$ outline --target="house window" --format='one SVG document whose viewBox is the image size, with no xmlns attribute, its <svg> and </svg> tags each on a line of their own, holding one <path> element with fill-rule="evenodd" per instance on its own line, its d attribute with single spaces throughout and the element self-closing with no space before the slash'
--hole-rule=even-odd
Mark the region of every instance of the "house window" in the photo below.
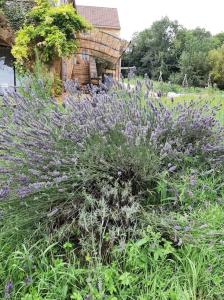
<svg viewBox="0 0 224 300">
<path fill-rule="evenodd" d="M 14 62 L 13 57 L 11 54 L 11 50 L 9 47 L 1 46 L 0 44 L 0 89 L 6 87 L 11 87 L 15 85 L 15 77 Z"/>
</svg>

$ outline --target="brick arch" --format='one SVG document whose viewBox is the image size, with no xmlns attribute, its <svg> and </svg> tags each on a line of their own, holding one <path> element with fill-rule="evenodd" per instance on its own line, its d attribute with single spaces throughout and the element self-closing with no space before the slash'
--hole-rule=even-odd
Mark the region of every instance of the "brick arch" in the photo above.
<svg viewBox="0 0 224 300">
<path fill-rule="evenodd" d="M 118 80 L 120 76 L 120 69 L 121 57 L 124 52 L 128 47 L 129 43 L 112 34 L 102 30 L 95 28 L 88 32 L 84 33 L 80 33 L 75 36 L 76 40 L 78 40 L 79 44 L 78 52 L 69 58 L 62 60 L 61 78 L 64 81 L 68 79 L 75 79 L 79 81 L 83 85 L 90 83 L 95 83 L 99 82 L 99 78 L 95 59 L 99 58 L 111 63 L 113 67 L 109 70 L 107 70 L 113 77 L 113 78 Z"/>
<path fill-rule="evenodd" d="M 82 51 L 84 50 L 88 50 L 90 56 L 92 56 L 96 58 L 100 58 L 112 63 L 112 64 L 116 64 L 119 60 L 121 57 L 123 53 L 127 48 L 129 43 L 128 42 L 121 39 L 117 36 L 111 34 L 101 30 L 95 29 L 85 33 L 80 34 L 76 37 L 79 41 L 79 49 L 78 54 L 83 52 Z"/>
</svg>

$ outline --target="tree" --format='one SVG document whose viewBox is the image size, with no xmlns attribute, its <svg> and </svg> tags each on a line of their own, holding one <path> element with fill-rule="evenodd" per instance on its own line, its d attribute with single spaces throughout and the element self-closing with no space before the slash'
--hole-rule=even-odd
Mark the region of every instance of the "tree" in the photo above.
<svg viewBox="0 0 224 300">
<path fill-rule="evenodd" d="M 224 42 L 224 33 L 222 33 L 212 36 L 210 32 L 202 28 L 196 28 L 193 30 L 187 30 L 175 21 L 170 21 L 167 17 L 153 23 L 151 27 L 141 32 L 134 35 L 131 45 L 124 57 L 123 64 L 125 66 L 136 66 L 137 68 L 138 74 L 143 75 L 147 72 L 151 78 L 157 80 L 161 71 L 163 74 L 163 79 L 182 84 L 185 74 L 187 74 L 189 84 L 195 86 L 205 86 L 207 83 L 211 68 L 208 57 L 209 51 L 219 48 Z"/>
<path fill-rule="evenodd" d="M 187 32 L 185 38 L 185 43 L 183 51 L 180 57 L 179 63 L 180 71 L 180 77 L 183 78 L 186 73 L 189 79 L 189 84 L 196 86 L 206 86 L 210 70 L 208 58 L 208 52 L 215 47 L 213 39 L 211 33 L 205 30 L 206 29 L 197 28 Z"/>
<path fill-rule="evenodd" d="M 134 35 L 130 48 L 124 59 L 124 63 L 129 66 L 136 65 L 138 69 L 139 74 L 143 75 L 144 73 L 148 73 L 152 78 L 157 79 L 161 70 L 163 73 L 163 77 L 166 81 L 171 73 L 176 71 L 178 67 L 178 51 L 176 51 L 176 37 L 183 28 L 175 21 L 171 21 L 166 17 L 158 21 L 154 22 L 150 28 L 145 30 L 144 31 Z"/>
<path fill-rule="evenodd" d="M 224 32 L 222 32 L 217 34 L 213 37 L 214 39 L 214 43 L 216 43 L 217 47 L 217 48 L 222 46 L 224 43 Z"/>
<path fill-rule="evenodd" d="M 223 88 L 224 86 L 224 46 L 223 44 L 220 48 L 212 50 L 209 53 L 209 63 L 211 67 L 211 75 L 214 82 L 218 84 L 219 87 Z"/>
</svg>

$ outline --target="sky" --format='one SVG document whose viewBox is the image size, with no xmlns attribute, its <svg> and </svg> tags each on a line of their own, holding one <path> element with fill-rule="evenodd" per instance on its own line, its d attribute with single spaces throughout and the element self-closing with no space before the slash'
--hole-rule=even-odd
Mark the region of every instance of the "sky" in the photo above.
<svg viewBox="0 0 224 300">
<path fill-rule="evenodd" d="M 76 0 L 77 5 L 90 5 L 108 7 L 114 7 L 118 8 L 121 25 L 122 28 L 121 37 L 130 40 L 132 36 L 135 32 L 138 32 L 150 27 L 153 22 L 167 16 L 172 20 L 177 20 L 182 25 L 189 29 L 197 27 L 201 27 L 205 28 L 214 34 L 224 31 L 224 0 L 150 0 L 95 0 Z"/>
</svg>

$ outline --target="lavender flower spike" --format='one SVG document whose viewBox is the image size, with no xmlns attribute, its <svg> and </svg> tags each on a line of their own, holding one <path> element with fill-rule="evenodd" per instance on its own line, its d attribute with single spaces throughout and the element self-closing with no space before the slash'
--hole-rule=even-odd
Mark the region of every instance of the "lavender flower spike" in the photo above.
<svg viewBox="0 0 224 300">
<path fill-rule="evenodd" d="M 3 199 L 7 197 L 9 193 L 9 188 L 8 187 L 4 187 L 0 189 L 0 199 Z"/>
</svg>

